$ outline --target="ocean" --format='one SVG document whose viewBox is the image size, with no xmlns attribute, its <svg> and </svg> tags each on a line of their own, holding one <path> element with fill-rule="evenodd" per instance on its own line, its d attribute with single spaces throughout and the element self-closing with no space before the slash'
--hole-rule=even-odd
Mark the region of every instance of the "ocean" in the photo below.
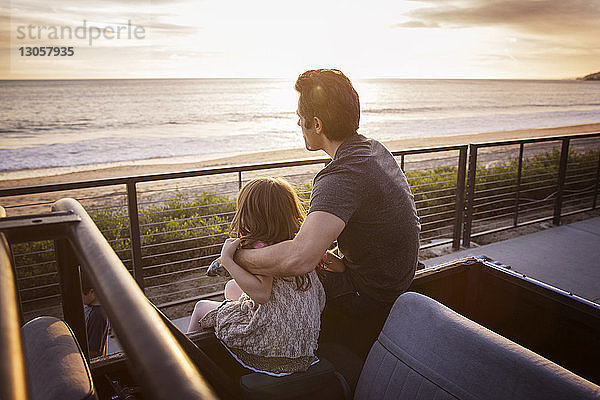
<svg viewBox="0 0 600 400">
<path fill-rule="evenodd" d="M 179 162 L 218 157 L 238 153 L 304 147 L 296 115 L 297 96 L 293 88 L 293 81 L 269 79 L 191 79 L 187 80 L 114 80 L 0 81 L 0 177 L 9 178 L 17 172 L 35 175 L 34 170 L 58 168 L 70 170 L 84 169 L 97 164 L 116 165 L 142 160 L 146 162 Z M 380 140 L 547 127 L 600 122 L 600 83 L 579 81 L 505 80 L 412 80 L 381 79 L 354 81 L 361 100 L 360 134 Z"/>
</svg>

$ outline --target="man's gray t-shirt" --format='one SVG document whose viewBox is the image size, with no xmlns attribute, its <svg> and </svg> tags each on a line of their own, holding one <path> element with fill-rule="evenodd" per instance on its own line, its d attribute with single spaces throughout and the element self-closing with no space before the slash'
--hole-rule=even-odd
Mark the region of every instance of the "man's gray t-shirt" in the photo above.
<svg viewBox="0 0 600 400">
<path fill-rule="evenodd" d="M 344 262 L 355 290 L 381 302 L 392 302 L 407 289 L 414 277 L 418 255 L 420 226 L 413 197 L 404 174 L 391 154 L 381 143 L 356 134 L 342 143 L 338 149 L 333 160 L 315 176 L 309 212 L 323 211 L 337 216 L 347 224 L 338 238 L 338 246 L 345 258 Z"/>
</svg>

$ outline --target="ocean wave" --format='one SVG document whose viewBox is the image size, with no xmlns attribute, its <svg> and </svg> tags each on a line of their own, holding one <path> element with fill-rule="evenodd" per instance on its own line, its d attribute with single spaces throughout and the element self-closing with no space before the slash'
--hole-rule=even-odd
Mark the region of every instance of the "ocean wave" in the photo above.
<svg viewBox="0 0 600 400">
<path fill-rule="evenodd" d="M 479 104 L 470 107 L 466 105 L 460 106 L 413 107 L 383 108 L 368 108 L 360 111 L 363 113 L 372 114 L 397 114 L 420 113 L 447 112 L 454 111 L 463 111 L 468 110 L 480 112 L 482 111 L 512 110 L 521 109 L 525 113 L 529 109 L 546 109 L 550 108 L 563 109 L 572 109 L 592 107 L 600 107 L 600 103 L 594 102 L 585 102 L 583 103 L 573 103 L 566 105 L 562 103 L 532 103 L 509 104 L 487 105 Z"/>
</svg>

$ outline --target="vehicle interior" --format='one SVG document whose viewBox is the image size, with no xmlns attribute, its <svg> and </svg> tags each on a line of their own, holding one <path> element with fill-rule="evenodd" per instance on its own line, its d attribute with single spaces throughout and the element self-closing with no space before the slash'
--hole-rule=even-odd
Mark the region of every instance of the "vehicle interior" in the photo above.
<svg viewBox="0 0 600 400">
<path fill-rule="evenodd" d="M 282 377 L 273 377 L 245 370 L 227 353 L 212 331 L 205 331 L 187 336 L 148 300 L 81 205 L 74 199 L 63 199 L 55 202 L 51 213 L 10 218 L 0 209 L 0 310 L 4 316 L 0 322 L 1 380 L 1 399 L 81 398 L 114 399 L 307 399 L 396 398 L 474 398 L 504 398 L 512 390 L 511 398 L 543 398 L 549 393 L 580 398 L 600 398 L 600 370 L 596 367 L 600 354 L 600 307 L 596 304 L 517 273 L 488 259 L 468 258 L 418 271 L 408 293 L 399 297 L 389 316 L 375 314 L 365 317 L 359 328 L 337 315 L 324 331 L 319 342 L 319 361 L 307 371 Z M 49 317 L 38 318 L 23 324 L 10 252 L 10 244 L 42 239 L 55 240 L 61 287 L 64 321 Z M 80 270 L 84 270 L 92 281 L 124 351 L 104 357 L 89 359 L 80 288 Z M 503 374 L 505 385 L 488 377 Z M 522 384 L 529 376 L 534 385 Z"/>
</svg>

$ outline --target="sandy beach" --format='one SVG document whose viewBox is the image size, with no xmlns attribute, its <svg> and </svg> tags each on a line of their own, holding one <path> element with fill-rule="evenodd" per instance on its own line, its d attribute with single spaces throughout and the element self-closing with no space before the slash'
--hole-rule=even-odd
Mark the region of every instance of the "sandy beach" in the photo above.
<svg viewBox="0 0 600 400">
<path fill-rule="evenodd" d="M 115 167 L 95 166 L 84 166 L 85 170 L 60 174 L 44 175 L 42 171 L 29 171 L 30 177 L 19 179 L 3 179 L 0 183 L 0 188 L 6 188 L 81 181 L 200 169 L 210 167 L 239 165 L 327 157 L 324 152 L 310 152 L 302 148 L 239 154 L 211 159 L 201 159 L 195 162 L 178 163 L 173 160 L 143 160 Z M 126 203 L 126 190 L 124 184 L 86 189 L 52 192 L 1 198 L 0 205 L 6 208 L 8 215 L 16 215 L 47 212 L 54 201 L 66 197 L 76 198 L 88 209 L 111 207 L 123 207 Z M 600 132 L 600 123 L 546 128 L 419 138 L 408 138 L 384 142 L 390 151 L 517 139 L 569 135 Z M 237 174 L 222 174 L 203 177 L 156 181 L 139 184 L 137 188 L 139 204 L 143 207 L 170 199 L 177 193 L 189 194 L 207 192 L 223 194 L 234 198 L 238 188 Z M 456 165 L 458 153 L 456 151 L 413 155 L 406 158 L 405 171 L 427 169 L 442 165 Z M 257 176 L 271 175 L 284 176 L 294 184 L 301 184 L 309 181 L 321 167 L 320 163 L 310 166 L 283 168 L 272 170 L 262 170 L 244 173 L 244 181 Z M 478 163 L 493 163 L 515 157 L 514 151 L 495 147 L 482 150 L 478 158 Z M 529 147 L 535 152 L 549 151 L 554 144 L 540 143 Z M 571 147 L 580 151 L 586 148 L 586 143 Z M 56 173 L 55 169 L 48 173 Z"/>
<path fill-rule="evenodd" d="M 231 155 L 212 159 L 202 159 L 196 162 L 176 163 L 159 160 L 142 161 L 115 167 L 104 167 L 100 166 L 96 169 L 18 179 L 3 179 L 0 183 L 0 188 L 14 187 L 98 179 L 187 170 L 209 167 L 272 162 L 299 159 L 326 157 L 325 152 L 310 152 L 303 148 L 281 150 Z M 600 132 L 600 123 L 590 124 L 496 132 L 474 133 L 418 138 L 407 138 L 384 142 L 387 148 L 392 151 L 417 148 L 487 142 L 492 141 L 555 136 Z"/>
</svg>

